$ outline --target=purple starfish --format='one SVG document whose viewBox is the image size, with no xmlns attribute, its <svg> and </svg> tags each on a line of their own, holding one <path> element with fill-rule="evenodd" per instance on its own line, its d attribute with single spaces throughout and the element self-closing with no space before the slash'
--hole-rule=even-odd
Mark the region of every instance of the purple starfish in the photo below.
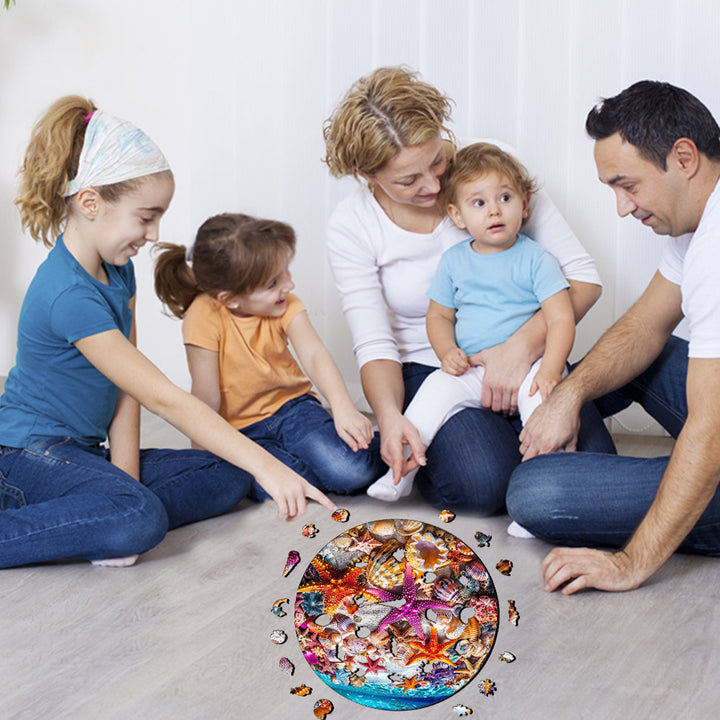
<svg viewBox="0 0 720 720">
<path fill-rule="evenodd" d="M 416 589 L 412 566 L 406 561 L 402 595 L 400 596 L 379 588 L 367 588 L 366 591 L 375 595 L 383 601 L 392 601 L 404 598 L 405 602 L 401 607 L 395 608 L 382 620 L 378 627 L 378 632 L 387 626 L 401 620 L 406 620 L 414 629 L 417 635 L 425 642 L 425 636 L 423 632 L 419 615 L 429 609 L 440 609 L 452 611 L 452 607 L 440 601 L 421 598 L 416 597 Z"/>
</svg>

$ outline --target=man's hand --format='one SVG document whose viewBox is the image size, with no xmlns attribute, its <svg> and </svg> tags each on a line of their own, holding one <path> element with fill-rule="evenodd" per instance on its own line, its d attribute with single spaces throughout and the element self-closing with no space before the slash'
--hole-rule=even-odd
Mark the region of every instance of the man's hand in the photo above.
<svg viewBox="0 0 720 720">
<path fill-rule="evenodd" d="M 541 567 L 545 583 L 545 590 L 551 592 L 561 588 L 561 594 L 569 595 L 586 588 L 593 588 L 609 591 L 624 591 L 636 589 L 646 579 L 633 569 L 629 556 L 623 551 L 609 552 L 586 548 L 555 548 L 545 558 Z"/>
<path fill-rule="evenodd" d="M 578 433 L 580 428 L 579 405 L 570 392 L 566 391 L 566 386 L 562 383 L 554 389 L 547 401 L 538 406 L 525 424 L 519 436 L 520 442 L 520 451 L 523 456 L 523 462 L 539 455 L 559 451 L 575 451 L 577 444 Z"/>
</svg>

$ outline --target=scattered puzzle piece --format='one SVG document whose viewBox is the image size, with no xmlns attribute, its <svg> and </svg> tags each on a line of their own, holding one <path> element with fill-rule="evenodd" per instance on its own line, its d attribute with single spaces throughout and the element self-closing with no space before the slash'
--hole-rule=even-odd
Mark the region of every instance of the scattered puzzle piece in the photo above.
<svg viewBox="0 0 720 720">
<path fill-rule="evenodd" d="M 319 720 L 324 720 L 325 717 L 333 712 L 334 708 L 333 704 L 330 700 L 326 699 L 319 699 L 315 704 L 313 708 L 313 712 L 315 716 Z"/>
<path fill-rule="evenodd" d="M 280 630 L 274 630 L 270 636 L 271 641 L 276 644 L 284 644 L 287 640 L 287 635 L 284 631 Z"/>
<path fill-rule="evenodd" d="M 302 531 L 303 536 L 310 538 L 314 538 L 318 534 L 319 530 L 314 524 L 310 523 L 303 526 Z"/>
<path fill-rule="evenodd" d="M 441 521 L 445 523 L 448 523 L 454 520 L 456 516 L 455 513 L 449 510 L 442 510 L 439 514 Z"/>
<path fill-rule="evenodd" d="M 283 577 L 287 577 L 289 574 L 300 561 L 300 554 L 295 550 L 290 550 L 288 555 L 283 572 Z"/>
<path fill-rule="evenodd" d="M 507 559 L 501 559 L 496 565 L 497 570 L 501 573 L 507 576 L 510 576 L 513 566 L 513 562 Z"/>
<path fill-rule="evenodd" d="M 515 661 L 516 657 L 513 653 L 506 651 L 499 655 L 499 660 L 507 663 L 511 663 Z"/>
<path fill-rule="evenodd" d="M 331 517 L 335 522 L 344 523 L 349 520 L 350 514 L 348 510 L 343 508 L 339 508 L 333 512 Z"/>
<path fill-rule="evenodd" d="M 285 617 L 287 614 L 283 608 L 282 605 L 289 602 L 289 598 L 283 598 L 274 602 L 274 603 L 271 609 L 272 613 L 278 617 Z"/>
<path fill-rule="evenodd" d="M 304 684 L 290 689 L 290 693 L 295 695 L 302 696 L 309 696 L 312 692 L 312 688 Z"/>
<path fill-rule="evenodd" d="M 494 695 L 497 689 L 496 685 L 493 681 L 489 679 L 485 679 L 479 686 L 480 691 L 483 695 L 488 696 Z"/>
<path fill-rule="evenodd" d="M 282 671 L 287 673 L 292 676 L 294 673 L 295 667 L 293 663 L 286 657 L 282 657 L 279 661 L 279 666 Z"/>
<path fill-rule="evenodd" d="M 516 608 L 514 600 L 508 600 L 509 606 L 508 615 L 509 613 L 509 621 L 517 627 L 520 615 Z"/>
<path fill-rule="evenodd" d="M 478 543 L 478 547 L 490 547 L 492 536 L 481 532 L 482 531 L 476 531 L 474 536 Z"/>
<path fill-rule="evenodd" d="M 461 716 L 467 716 L 473 714 L 473 710 L 465 705 L 459 704 L 452 708 L 456 715 Z"/>
</svg>

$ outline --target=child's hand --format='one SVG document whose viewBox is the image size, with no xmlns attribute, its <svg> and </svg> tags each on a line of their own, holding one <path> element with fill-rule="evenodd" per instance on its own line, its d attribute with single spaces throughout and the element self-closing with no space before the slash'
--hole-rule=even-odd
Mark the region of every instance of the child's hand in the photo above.
<svg viewBox="0 0 720 720">
<path fill-rule="evenodd" d="M 548 373 L 544 374 L 541 367 L 534 378 L 529 391 L 529 395 L 532 396 L 539 390 L 543 401 L 547 399 L 553 390 L 561 381 L 561 376 L 554 373 Z"/>
<path fill-rule="evenodd" d="M 314 500 L 332 511 L 336 510 L 336 505 L 318 489 L 313 486 L 287 466 L 277 461 L 267 473 L 262 475 L 256 474 L 255 479 L 272 498 L 278 507 L 278 517 L 282 519 L 291 520 L 305 512 L 307 505 L 307 498 Z"/>
<path fill-rule="evenodd" d="M 355 452 L 361 449 L 367 449 L 374 436 L 373 426 L 369 419 L 362 414 L 354 406 L 350 408 L 341 410 L 333 409 L 333 418 L 336 431 L 343 441 Z"/>
<path fill-rule="evenodd" d="M 468 369 L 470 367 L 466 353 L 457 346 L 446 353 L 441 360 L 441 369 L 445 372 L 454 376 L 459 376 L 465 373 Z"/>
</svg>

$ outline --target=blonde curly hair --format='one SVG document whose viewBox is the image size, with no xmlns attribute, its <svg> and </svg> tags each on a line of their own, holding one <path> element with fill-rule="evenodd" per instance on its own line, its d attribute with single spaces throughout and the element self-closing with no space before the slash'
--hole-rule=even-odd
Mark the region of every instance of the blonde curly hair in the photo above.
<svg viewBox="0 0 720 720">
<path fill-rule="evenodd" d="M 454 137 L 447 125 L 451 118 L 452 100 L 435 87 L 419 79 L 419 74 L 403 66 L 378 68 L 352 85 L 323 125 L 326 153 L 324 160 L 333 176 L 339 177 L 361 173 L 370 176 L 375 174 L 404 147 L 415 146 L 442 135 L 454 141 Z"/>
</svg>

